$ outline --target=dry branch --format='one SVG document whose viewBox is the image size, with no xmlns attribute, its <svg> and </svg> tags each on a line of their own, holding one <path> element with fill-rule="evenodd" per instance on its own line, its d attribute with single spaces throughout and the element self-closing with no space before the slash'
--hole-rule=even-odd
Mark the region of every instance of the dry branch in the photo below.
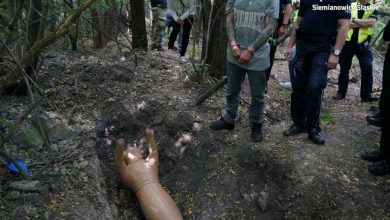
<svg viewBox="0 0 390 220">
<path fill-rule="evenodd" d="M 87 8 L 98 0 L 89 0 L 85 2 L 66 18 L 62 24 L 54 31 L 47 36 L 46 36 L 41 39 L 37 40 L 34 44 L 20 60 L 20 64 L 23 66 L 30 64 L 41 52 L 45 48 L 56 41 L 58 39 L 62 37 L 68 33 L 71 26 L 80 16 Z M 18 69 L 18 67 L 11 63 L 11 68 L 15 70 L 10 73 L 4 72 L 0 72 L 0 92 L 4 88 L 17 84 L 23 79 L 21 72 Z M 15 75 L 12 72 L 19 73 Z"/>
<path fill-rule="evenodd" d="M 216 84 L 212 86 L 201 96 L 197 99 L 196 104 L 196 105 L 200 105 L 201 104 L 213 94 L 219 90 L 221 88 L 227 83 L 227 77 L 224 77 L 223 79 Z"/>
</svg>

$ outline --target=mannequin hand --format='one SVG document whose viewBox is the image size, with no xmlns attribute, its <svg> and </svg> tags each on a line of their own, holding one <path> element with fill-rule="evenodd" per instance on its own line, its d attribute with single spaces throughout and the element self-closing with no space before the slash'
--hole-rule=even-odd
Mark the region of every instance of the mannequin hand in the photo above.
<svg viewBox="0 0 390 220">
<path fill-rule="evenodd" d="M 128 145 L 127 149 L 124 148 L 124 143 L 123 139 L 121 139 L 116 141 L 115 160 L 115 164 L 123 184 L 131 189 L 136 193 L 139 189 L 145 185 L 152 183 L 159 183 L 158 176 L 158 153 L 156 145 L 154 140 L 153 133 L 152 129 L 146 129 L 146 136 L 149 147 L 149 155 L 146 159 L 142 159 L 142 153 L 139 147 L 135 144 L 132 146 Z"/>
</svg>

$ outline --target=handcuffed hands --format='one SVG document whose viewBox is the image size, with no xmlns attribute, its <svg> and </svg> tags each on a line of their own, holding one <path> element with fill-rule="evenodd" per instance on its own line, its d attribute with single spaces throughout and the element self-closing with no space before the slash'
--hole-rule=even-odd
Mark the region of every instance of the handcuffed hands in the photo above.
<svg viewBox="0 0 390 220">
<path fill-rule="evenodd" d="M 242 49 L 240 55 L 239 60 L 238 58 L 238 63 L 240 64 L 244 64 L 249 62 L 252 57 L 252 53 L 247 49 Z"/>
<path fill-rule="evenodd" d="M 125 149 L 124 144 L 124 140 L 120 139 L 116 141 L 115 160 L 115 164 L 120 176 L 120 178 L 123 184 L 131 189 L 136 193 L 137 193 L 139 189 L 148 184 L 153 183 L 159 183 L 158 174 L 158 152 L 155 141 L 154 142 L 153 131 L 150 129 L 146 129 L 146 134 L 147 142 L 149 146 L 149 154 L 146 159 L 142 159 L 142 152 L 139 146 L 135 144 L 132 146 L 128 145 L 127 149 Z"/>
</svg>

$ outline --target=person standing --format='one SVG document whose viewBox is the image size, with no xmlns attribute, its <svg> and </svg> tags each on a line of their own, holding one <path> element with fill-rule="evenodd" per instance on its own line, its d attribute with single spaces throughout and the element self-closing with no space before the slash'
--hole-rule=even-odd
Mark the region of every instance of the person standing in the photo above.
<svg viewBox="0 0 390 220">
<path fill-rule="evenodd" d="M 373 34 L 373 28 L 378 18 L 378 11 L 366 0 L 359 0 L 352 4 L 351 16 L 352 18 L 346 40 L 346 43 L 341 52 L 339 61 L 340 65 L 340 72 L 338 80 L 338 92 L 332 99 L 339 100 L 344 99 L 347 93 L 349 81 L 349 73 L 352 63 L 353 57 L 356 55 L 359 61 L 361 72 L 361 82 L 360 97 L 362 102 L 370 102 L 379 100 L 379 97 L 372 95 L 373 75 L 373 56 L 369 44 Z"/>
<path fill-rule="evenodd" d="M 169 37 L 168 48 L 170 50 L 174 49 L 174 44 L 180 31 L 181 26 L 183 28 L 183 32 L 182 43 L 180 50 L 180 62 L 186 62 L 185 56 L 189 40 L 192 24 L 194 20 L 193 15 L 194 17 L 195 11 L 194 0 L 168 0 L 168 11 L 172 16 L 175 22 L 173 24 L 173 29 Z"/>
<path fill-rule="evenodd" d="M 382 91 L 380 98 L 381 119 L 380 123 L 381 127 L 381 131 L 380 146 L 379 150 L 369 151 L 362 154 L 361 157 L 365 160 L 372 162 L 374 162 L 369 168 L 370 173 L 380 176 L 383 175 L 390 174 L 390 47 L 389 45 L 385 57 L 383 72 Z M 383 35 L 383 39 L 386 41 L 390 41 L 390 20 L 386 26 Z"/>
<path fill-rule="evenodd" d="M 263 141 L 262 128 L 264 117 L 263 113 L 264 105 L 264 92 L 266 84 L 266 70 L 269 66 L 269 45 L 267 41 L 272 34 L 276 26 L 279 12 L 279 0 L 264 0 L 260 1 L 244 0 L 228 0 L 226 7 L 226 26 L 229 43 L 227 50 L 227 65 L 228 87 L 228 93 L 226 97 L 227 103 L 226 111 L 222 118 L 210 124 L 210 128 L 216 130 L 220 130 L 224 129 L 233 130 L 238 108 L 240 101 L 240 97 L 241 85 L 247 73 L 251 92 L 251 105 L 249 111 L 249 117 L 251 129 L 251 139 L 255 142 Z"/>
<path fill-rule="evenodd" d="M 292 4 L 291 0 L 279 0 L 280 7 L 279 11 L 277 27 L 274 32 L 272 37 L 275 39 L 282 36 L 286 33 L 289 23 L 290 18 L 292 11 Z M 274 60 L 277 47 L 277 45 L 271 43 L 270 48 L 270 57 L 269 55 L 270 62 L 270 66 L 266 71 L 266 82 L 268 83 L 271 73 Z"/>
<path fill-rule="evenodd" d="M 152 22 L 151 47 L 150 45 L 151 50 L 163 51 L 163 49 L 161 45 L 162 38 L 162 34 L 164 29 L 164 17 L 165 11 L 167 7 L 167 3 L 166 0 L 151 0 L 151 4 L 152 16 L 153 17 Z"/>
<path fill-rule="evenodd" d="M 172 27 L 175 22 L 172 16 L 169 12 L 168 10 L 165 17 L 165 26 L 168 30 L 168 32 L 171 27 Z M 182 38 L 183 28 L 181 25 L 178 37 L 178 48 L 175 48 L 174 46 L 174 50 L 180 49 L 182 44 Z"/>
<path fill-rule="evenodd" d="M 351 0 L 301 0 L 297 19 L 292 30 L 288 47 L 285 52 L 285 56 L 287 60 L 291 59 L 292 49 L 296 43 L 296 56 L 295 73 L 292 80 L 291 109 L 291 116 L 293 121 L 293 125 L 282 133 L 286 136 L 292 136 L 307 131 L 309 140 L 315 144 L 320 145 L 324 144 L 325 140 L 320 131 L 319 120 L 323 91 L 327 84 L 327 76 L 328 70 L 336 68 L 341 50 L 344 45 L 349 26 L 349 22 L 351 15 L 348 10 L 351 4 Z M 342 10 L 331 10 L 336 8 Z"/>
</svg>

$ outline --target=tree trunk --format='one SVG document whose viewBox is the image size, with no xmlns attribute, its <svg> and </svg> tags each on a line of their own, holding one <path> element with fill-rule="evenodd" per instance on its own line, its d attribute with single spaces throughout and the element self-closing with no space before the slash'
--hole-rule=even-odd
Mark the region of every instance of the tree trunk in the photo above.
<svg viewBox="0 0 390 220">
<path fill-rule="evenodd" d="M 214 0 L 213 4 L 211 8 L 211 17 L 204 21 L 204 28 L 206 22 L 208 27 L 203 29 L 207 31 L 205 42 L 204 40 L 202 49 L 205 50 L 204 56 L 205 63 L 211 65 L 210 74 L 213 76 L 220 76 L 225 75 L 226 67 L 226 47 L 228 39 L 227 38 L 225 23 L 226 23 L 225 9 L 226 3 L 224 0 Z M 203 17 L 206 18 L 206 16 Z"/>
<path fill-rule="evenodd" d="M 109 14 L 109 19 L 108 23 L 109 23 L 108 27 L 109 29 L 107 30 L 110 35 L 111 38 L 117 39 L 119 18 L 119 14 L 120 14 L 116 0 L 108 0 L 108 3 L 110 7 Z"/>
<path fill-rule="evenodd" d="M 132 44 L 133 48 L 142 48 L 147 49 L 148 44 L 147 39 L 146 25 L 145 16 L 145 10 L 144 1 L 136 0 L 130 0 L 131 4 L 131 15 L 132 19 L 131 20 L 136 22 L 132 22 Z"/>
<path fill-rule="evenodd" d="M 100 31 L 94 30 L 93 42 L 93 46 L 95 49 L 99 49 L 104 47 L 105 46 L 107 42 L 105 37 Z M 104 22 L 103 15 L 97 8 L 92 15 L 92 20 L 93 24 L 103 30 L 104 30 Z"/>
</svg>

